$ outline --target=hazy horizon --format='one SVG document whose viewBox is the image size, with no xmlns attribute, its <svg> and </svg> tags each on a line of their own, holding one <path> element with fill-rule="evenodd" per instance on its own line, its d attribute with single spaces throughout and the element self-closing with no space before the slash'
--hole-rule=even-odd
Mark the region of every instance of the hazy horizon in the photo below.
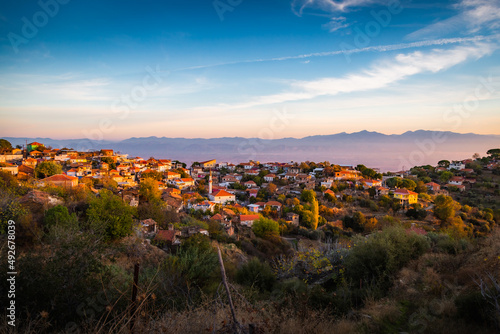
<svg viewBox="0 0 500 334">
<path fill-rule="evenodd" d="M 274 140 L 283 139 L 301 139 L 318 136 L 330 136 L 342 134 L 351 135 L 361 133 L 374 133 L 389 136 L 399 136 L 407 133 L 424 132 L 447 132 L 459 134 L 469 135 L 492 136 L 500 136 L 500 133 L 478 133 L 470 132 L 464 133 L 452 131 L 432 130 L 419 129 L 417 130 L 409 130 L 399 133 L 386 133 L 369 130 L 363 130 L 352 132 L 343 132 L 323 134 L 312 134 L 300 137 L 282 137 L 270 138 Z M 218 139 L 231 138 L 254 139 L 270 140 L 268 138 L 256 137 L 230 136 L 212 137 L 186 137 L 150 136 L 139 137 L 131 136 L 129 137 L 102 139 L 103 141 L 110 141 L 117 142 L 129 139 L 152 138 L 184 139 Z M 76 140 L 89 139 L 84 137 L 62 138 L 55 136 L 49 137 L 45 137 L 34 135 L 30 136 L 5 136 L 0 138 L 14 138 L 18 139 L 29 138 L 35 139 L 36 138 L 42 139 L 65 140 Z M 101 140 L 97 140 L 91 139 L 94 141 L 101 141 Z"/>
</svg>

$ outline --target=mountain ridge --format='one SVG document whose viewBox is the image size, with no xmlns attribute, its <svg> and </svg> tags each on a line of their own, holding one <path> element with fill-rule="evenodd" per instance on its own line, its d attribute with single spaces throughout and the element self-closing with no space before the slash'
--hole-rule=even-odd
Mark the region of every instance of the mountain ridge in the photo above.
<svg viewBox="0 0 500 334">
<path fill-rule="evenodd" d="M 28 138 L 12 137 L 1 137 L 16 145 L 23 145 L 27 141 L 38 141 L 55 148 L 67 147 L 79 150 L 96 150 L 107 148 L 134 156 L 166 158 L 190 162 L 215 158 L 219 161 L 227 161 L 235 163 L 251 160 L 270 161 L 328 161 L 341 164 L 356 164 L 360 163 L 385 170 L 408 168 L 414 165 L 433 164 L 442 159 L 452 160 L 470 158 L 474 153 L 485 154 L 488 149 L 500 147 L 500 135 L 488 135 L 469 133 L 464 134 L 448 131 L 439 131 L 425 130 L 407 131 L 401 134 L 387 134 L 364 130 L 358 132 L 348 133 L 344 132 L 328 135 L 316 135 L 299 138 L 290 138 L 266 139 L 238 137 L 198 138 L 177 138 L 152 136 L 146 137 L 133 137 L 121 140 L 105 140 L 93 141 L 89 139 L 55 139 L 39 137 Z"/>
</svg>

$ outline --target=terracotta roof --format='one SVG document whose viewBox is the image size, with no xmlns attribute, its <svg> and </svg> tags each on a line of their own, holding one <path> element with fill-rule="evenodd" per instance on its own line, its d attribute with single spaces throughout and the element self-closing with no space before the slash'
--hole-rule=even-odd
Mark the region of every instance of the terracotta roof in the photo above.
<svg viewBox="0 0 500 334">
<path fill-rule="evenodd" d="M 212 196 L 217 197 L 230 197 L 235 195 L 231 194 L 224 190 L 220 190 Z"/>
<path fill-rule="evenodd" d="M 46 181 L 69 181 L 78 180 L 78 178 L 76 177 L 66 175 L 62 174 L 58 174 L 51 176 L 44 179 L 42 180 Z"/>
<path fill-rule="evenodd" d="M 223 219 L 222 215 L 221 215 L 218 213 L 216 214 L 210 218 L 216 220 L 221 220 Z"/>
<path fill-rule="evenodd" d="M 258 215 L 240 215 L 240 221 L 251 221 L 259 219 L 261 217 Z"/>
<path fill-rule="evenodd" d="M 160 240 L 173 242 L 175 238 L 176 232 L 175 230 L 160 230 L 157 234 L 155 238 L 155 239 Z"/>
<path fill-rule="evenodd" d="M 394 193 L 394 194 L 409 195 L 418 195 L 418 194 L 405 188 L 401 189 L 397 189 Z"/>
<path fill-rule="evenodd" d="M 277 206 L 281 207 L 283 205 L 279 202 L 275 201 L 270 201 L 268 202 L 264 205 L 269 206 Z"/>
</svg>

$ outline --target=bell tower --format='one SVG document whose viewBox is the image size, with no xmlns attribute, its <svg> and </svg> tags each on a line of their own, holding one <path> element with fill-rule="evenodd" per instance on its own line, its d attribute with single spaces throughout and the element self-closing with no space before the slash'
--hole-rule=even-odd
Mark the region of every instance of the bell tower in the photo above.
<svg viewBox="0 0 500 334">
<path fill-rule="evenodd" d="M 210 168 L 209 181 L 208 190 L 208 194 L 211 195 L 212 191 L 212 172 Z"/>
</svg>

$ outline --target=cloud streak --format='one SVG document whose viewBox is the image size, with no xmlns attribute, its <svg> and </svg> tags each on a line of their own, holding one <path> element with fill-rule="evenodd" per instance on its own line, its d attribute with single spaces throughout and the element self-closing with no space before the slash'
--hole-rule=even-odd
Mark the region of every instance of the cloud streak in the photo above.
<svg viewBox="0 0 500 334">
<path fill-rule="evenodd" d="M 322 96 L 332 96 L 343 93 L 349 93 L 366 91 L 384 88 L 409 77 L 422 73 L 436 73 L 472 59 L 476 60 L 490 54 L 497 48 L 496 44 L 479 42 L 468 46 L 461 46 L 451 49 L 436 49 L 426 53 L 418 51 L 407 54 L 400 54 L 390 59 L 372 66 L 364 71 L 337 78 L 325 78 L 308 81 L 296 81 L 291 84 L 290 90 L 282 93 L 258 97 L 249 102 L 231 105 L 221 105 L 213 107 L 214 110 L 224 110 L 248 108 L 257 106 L 310 99 Z"/>
<path fill-rule="evenodd" d="M 292 9 L 294 13 L 298 16 L 302 16 L 304 11 L 308 8 L 314 9 L 318 9 L 329 13 L 344 12 L 348 11 L 350 8 L 361 7 L 377 3 L 384 2 L 380 0 L 346 0 L 342 1 L 326 0 L 294 0 L 292 3 Z"/>
<path fill-rule="evenodd" d="M 457 7 L 460 13 L 445 20 L 440 21 L 418 30 L 408 35 L 407 39 L 414 40 L 426 38 L 435 38 L 444 34 L 452 33 L 458 31 L 469 33 L 477 33 L 481 30 L 486 29 L 490 31 L 494 31 L 500 28 L 500 0 L 463 0 Z"/>
<path fill-rule="evenodd" d="M 322 57 L 341 55 L 347 55 L 359 53 L 374 52 L 381 52 L 396 51 L 405 49 L 435 46 L 440 46 L 452 44 L 460 44 L 472 42 L 488 41 L 489 40 L 498 38 L 498 36 L 477 36 L 473 37 L 447 38 L 396 44 L 373 46 L 362 48 L 344 50 L 340 50 L 321 52 L 290 56 L 277 57 L 271 58 L 262 58 L 212 64 L 186 67 L 172 70 L 172 72 L 192 70 L 202 69 L 225 66 L 242 64 L 268 62 L 272 62 Z"/>
</svg>

